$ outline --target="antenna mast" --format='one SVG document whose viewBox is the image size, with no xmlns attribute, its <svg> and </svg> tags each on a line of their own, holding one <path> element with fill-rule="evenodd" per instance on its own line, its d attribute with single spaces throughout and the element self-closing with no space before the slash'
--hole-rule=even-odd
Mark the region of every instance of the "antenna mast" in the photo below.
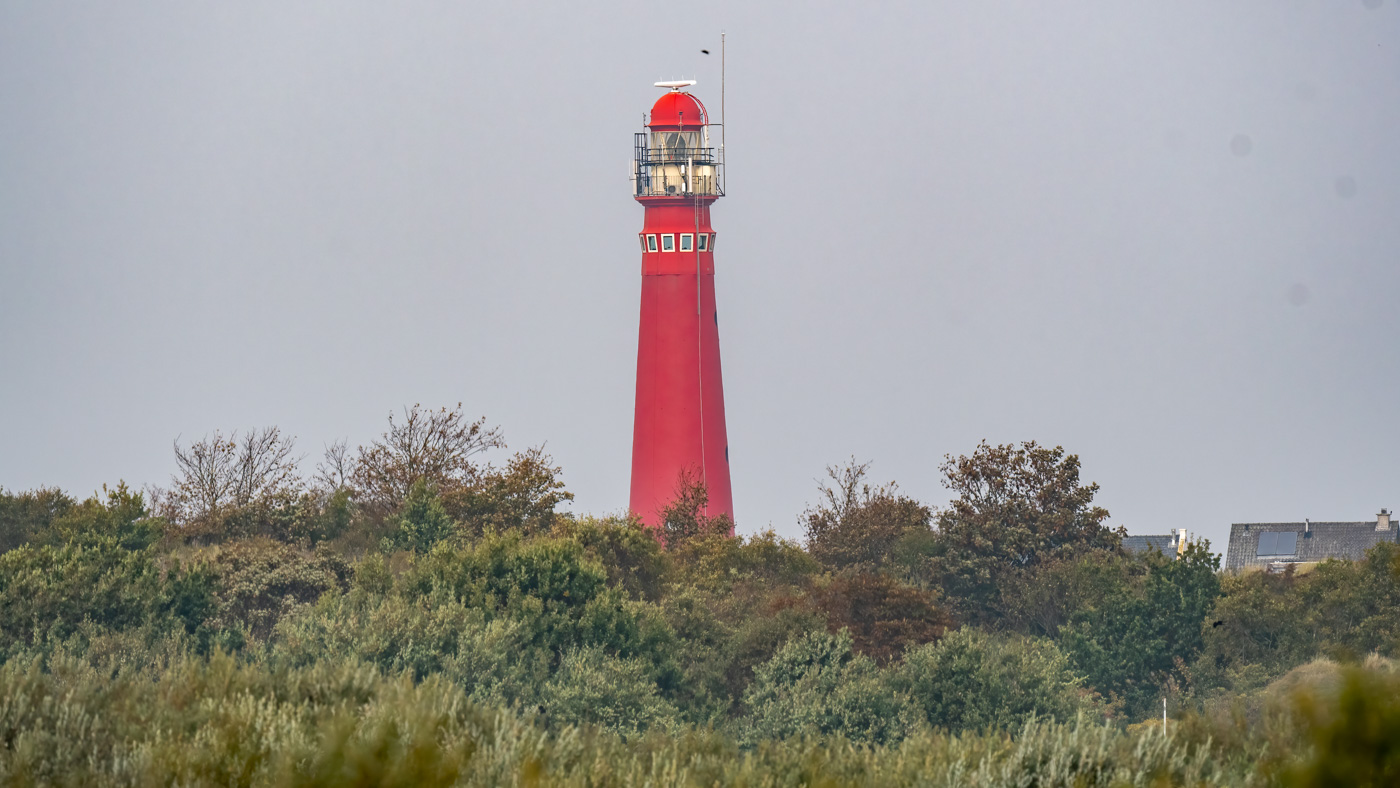
<svg viewBox="0 0 1400 788">
<path fill-rule="evenodd" d="M 721 143 L 720 147 L 721 153 L 720 161 L 722 165 L 721 172 L 721 185 L 719 189 L 723 192 L 727 192 L 727 173 L 728 169 L 725 154 L 726 117 L 725 112 L 725 39 L 726 33 L 722 29 L 721 38 L 721 62 L 722 66 L 721 95 Z"/>
</svg>

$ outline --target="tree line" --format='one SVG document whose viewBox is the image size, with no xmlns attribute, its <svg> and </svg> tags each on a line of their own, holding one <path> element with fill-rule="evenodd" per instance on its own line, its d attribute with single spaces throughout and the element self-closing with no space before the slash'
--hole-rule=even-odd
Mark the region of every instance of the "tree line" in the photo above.
<svg viewBox="0 0 1400 788">
<path fill-rule="evenodd" d="M 50 488 L 0 493 L 0 664 L 0 682 L 57 690 L 40 677 L 82 673 L 95 694 L 105 685 L 237 670 L 252 684 L 362 671 L 380 681 L 449 687 L 474 708 L 503 710 L 524 725 L 556 736 L 580 726 L 623 742 L 702 734 L 744 753 L 772 742 L 837 738 L 854 746 L 895 748 L 943 734 L 1041 736 L 1039 725 L 1105 725 L 1124 736 L 1160 717 L 1164 697 L 1180 725 L 1190 719 L 1207 749 L 1235 719 L 1264 720 L 1281 685 L 1320 665 L 1389 664 L 1400 638 L 1400 550 L 1381 544 L 1361 562 L 1330 561 L 1307 573 L 1228 575 L 1204 542 L 1173 556 L 1127 553 L 1073 454 L 1035 444 L 979 445 L 940 468 L 953 502 L 939 511 L 871 479 L 869 463 L 833 465 L 801 519 L 800 544 L 768 532 L 733 538 L 727 517 L 706 518 L 704 487 L 682 477 L 659 536 L 627 516 L 582 516 L 560 510 L 571 497 L 553 460 L 540 447 L 509 454 L 502 432 L 456 408 L 407 408 L 366 446 L 330 445 L 308 474 L 293 438 L 274 428 L 210 436 L 173 446 L 176 472 L 168 484 L 137 491 L 122 482 L 82 501 Z M 0 710 L 0 741 L 13 752 L 28 717 Z M 1242 740 L 1234 742 L 1242 769 L 1259 765 Z M 111 748 L 146 740 L 134 721 L 129 740 L 113 734 Z M 331 695 L 343 702 L 357 693 L 341 677 Z"/>
</svg>

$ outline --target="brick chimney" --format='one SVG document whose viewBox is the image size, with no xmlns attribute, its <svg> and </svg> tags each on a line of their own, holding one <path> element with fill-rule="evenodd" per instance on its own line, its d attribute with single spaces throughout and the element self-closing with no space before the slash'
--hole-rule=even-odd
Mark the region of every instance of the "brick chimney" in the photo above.
<svg viewBox="0 0 1400 788">
<path fill-rule="evenodd" d="M 1378 520 L 1377 521 L 1376 531 L 1389 531 L 1391 527 L 1391 513 L 1383 507 L 1377 516 Z"/>
</svg>

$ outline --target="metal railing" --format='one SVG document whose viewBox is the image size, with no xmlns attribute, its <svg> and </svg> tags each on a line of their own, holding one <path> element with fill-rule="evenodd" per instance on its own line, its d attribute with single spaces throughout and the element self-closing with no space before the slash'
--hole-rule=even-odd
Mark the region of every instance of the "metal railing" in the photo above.
<svg viewBox="0 0 1400 788">
<path fill-rule="evenodd" d="M 716 164 L 715 148 L 667 148 L 663 149 L 649 148 L 643 148 L 640 152 L 640 156 L 638 160 L 642 165 L 675 163 Z"/>
<path fill-rule="evenodd" d="M 717 157 L 715 148 L 653 148 L 649 146 L 647 133 L 636 133 L 634 143 L 634 159 L 632 177 L 634 196 L 648 196 L 723 195 L 722 180 L 723 157 L 722 149 Z"/>
</svg>

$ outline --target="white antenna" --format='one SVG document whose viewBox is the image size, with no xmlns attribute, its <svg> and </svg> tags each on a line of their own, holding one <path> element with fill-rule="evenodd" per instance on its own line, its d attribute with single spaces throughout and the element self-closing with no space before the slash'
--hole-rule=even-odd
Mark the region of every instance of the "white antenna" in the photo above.
<svg viewBox="0 0 1400 788">
<path fill-rule="evenodd" d="M 657 87 L 668 88 L 676 92 L 680 91 L 682 88 L 692 86 L 696 84 L 696 80 L 675 80 L 673 81 L 664 81 L 653 83 Z"/>
</svg>

